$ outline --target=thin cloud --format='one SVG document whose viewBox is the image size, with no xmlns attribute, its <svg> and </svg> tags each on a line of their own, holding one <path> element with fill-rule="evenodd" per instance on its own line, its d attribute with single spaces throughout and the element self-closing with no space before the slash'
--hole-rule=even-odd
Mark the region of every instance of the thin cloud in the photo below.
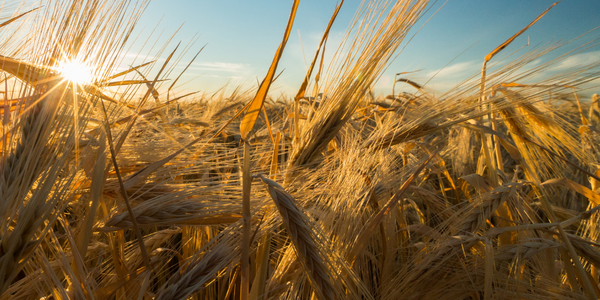
<svg viewBox="0 0 600 300">
<path fill-rule="evenodd" d="M 235 63 L 217 62 L 203 62 L 199 63 L 193 63 L 189 69 L 221 72 L 238 73 L 246 70 L 247 66 L 246 64 Z"/>
<path fill-rule="evenodd" d="M 543 63 L 543 59 L 539 58 L 536 59 L 526 64 L 526 67 L 535 67 Z"/>
<path fill-rule="evenodd" d="M 475 61 L 469 61 L 467 62 L 462 62 L 451 65 L 441 69 L 431 71 L 427 73 L 427 77 L 431 77 L 435 76 L 436 78 L 445 77 L 453 77 L 468 72 L 472 73 L 478 68 L 479 64 Z"/>
<path fill-rule="evenodd" d="M 570 56 L 555 66 L 548 70 L 555 71 L 559 71 L 591 64 L 600 61 L 600 51 L 592 51 L 590 52 L 577 54 Z"/>
<path fill-rule="evenodd" d="M 196 62 L 191 65 L 187 70 L 197 70 L 204 71 L 221 72 L 238 73 L 248 71 L 249 64 L 223 62 L 215 61 L 213 62 Z M 135 53 L 130 53 L 128 52 L 123 55 L 126 60 L 129 61 L 133 58 L 143 59 L 146 57 Z M 162 57 L 157 58 L 153 57 L 149 57 L 145 59 L 148 61 L 164 62 L 167 59 Z M 180 62 L 175 68 L 181 69 L 185 68 L 188 64 L 188 62 Z"/>
</svg>

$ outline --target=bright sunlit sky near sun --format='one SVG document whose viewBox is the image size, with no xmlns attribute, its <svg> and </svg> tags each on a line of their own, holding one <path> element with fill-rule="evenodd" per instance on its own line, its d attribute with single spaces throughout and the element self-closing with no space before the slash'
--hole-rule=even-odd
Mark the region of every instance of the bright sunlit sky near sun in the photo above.
<svg viewBox="0 0 600 300">
<path fill-rule="evenodd" d="M 179 88 L 179 92 L 196 90 L 211 93 L 229 82 L 230 90 L 241 83 L 247 86 L 256 85 L 256 78 L 263 79 L 281 40 L 293 1 L 275 0 L 173 0 L 169 1 L 155 0 L 147 8 L 136 30 L 141 34 L 128 55 L 127 63 L 131 63 L 132 54 L 137 52 L 154 56 L 159 47 L 151 50 L 150 43 L 140 50 L 143 41 L 156 29 L 150 41 L 158 40 L 160 46 L 182 25 L 161 57 L 165 58 L 180 40 L 184 46 L 198 34 L 199 38 L 182 60 L 176 71 L 180 71 L 202 46 L 206 46 L 180 82 L 190 82 Z M 376 85 L 376 94 L 389 94 L 395 73 L 407 71 L 423 70 L 410 75 L 413 80 L 424 83 L 441 68 L 446 67 L 427 85 L 430 90 L 438 92 L 443 91 L 479 71 L 485 55 L 528 24 L 552 4 L 555 0 L 451 0 L 436 2 L 411 32 L 405 42 L 431 17 L 421 30 L 385 72 Z M 286 70 L 271 88 L 271 95 L 276 96 L 282 93 L 288 95 L 295 93 L 301 82 L 337 2 L 336 0 L 302 0 L 300 4 L 295 23 L 277 71 Z M 600 26 L 600 0 L 564 0 L 502 52 L 507 54 L 524 46 L 529 42 L 532 47 L 554 41 L 569 40 Z M 342 8 L 330 35 L 326 58 L 331 57 L 361 1 L 347 0 Z M 593 46 L 563 63 L 562 68 L 600 60 L 600 46 Z M 541 59 L 546 61 L 579 45 L 600 38 L 600 30 L 596 30 L 559 51 Z M 143 56 L 134 63 L 141 64 Z"/>
</svg>

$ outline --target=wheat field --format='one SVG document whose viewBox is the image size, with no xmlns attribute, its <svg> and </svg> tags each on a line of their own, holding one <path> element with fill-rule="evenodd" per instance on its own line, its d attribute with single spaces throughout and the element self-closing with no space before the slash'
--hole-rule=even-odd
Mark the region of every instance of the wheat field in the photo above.
<svg viewBox="0 0 600 300">
<path fill-rule="evenodd" d="M 172 67 L 179 63 L 184 46 L 163 49 L 166 61 L 148 60 L 119 72 L 120 60 L 148 1 L 53 0 L 34 8 L 15 3 L 0 6 L 0 116 L 2 120 L 0 202 L 0 300 L 17 299 L 195 299 L 600 299 L 600 106 L 597 95 L 586 95 L 600 76 L 598 61 L 540 78 L 540 74 L 569 58 L 569 52 L 529 69 L 523 66 L 569 43 L 563 41 L 534 48 L 498 67 L 490 68 L 504 48 L 538 21 L 551 7 L 507 41 L 498 40 L 498 47 L 481 60 L 482 71 L 442 94 L 434 95 L 428 88 L 399 74 L 395 81 L 411 86 L 414 91 L 378 96 L 371 90 L 396 54 L 412 26 L 424 16 L 429 3 L 425 0 L 371 0 L 362 3 L 330 65 L 323 61 L 327 39 L 343 1 L 337 5 L 303 81 L 294 96 L 275 98 L 268 92 L 277 75 L 300 0 L 293 1 L 287 27 L 268 71 L 258 86 L 213 94 L 173 93 L 182 76 Z M 85 64 L 87 73 L 76 73 Z"/>
</svg>

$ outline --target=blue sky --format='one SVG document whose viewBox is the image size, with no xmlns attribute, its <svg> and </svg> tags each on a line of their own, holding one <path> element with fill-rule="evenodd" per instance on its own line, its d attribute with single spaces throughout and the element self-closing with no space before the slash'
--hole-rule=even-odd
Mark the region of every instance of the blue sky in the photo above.
<svg viewBox="0 0 600 300">
<path fill-rule="evenodd" d="M 209 93 L 229 83 L 230 90 L 241 83 L 247 86 L 256 85 L 256 78 L 262 80 L 281 40 L 293 1 L 273 0 L 265 1 L 233 0 L 158 0 L 150 3 L 136 30 L 140 36 L 130 51 L 156 55 L 158 48 L 150 49 L 150 42 L 142 49 L 142 42 L 151 36 L 150 41 L 158 41 L 156 45 L 163 45 L 169 37 L 179 29 L 161 57 L 166 57 L 179 41 L 186 46 L 196 35 L 197 41 L 182 58 L 176 72 L 182 69 L 202 46 L 207 45 L 179 83 L 188 82 L 179 88 L 179 92 L 198 90 Z M 390 94 L 394 73 L 406 71 L 423 70 L 411 75 L 414 80 L 422 83 L 427 81 L 442 68 L 446 66 L 427 86 L 435 92 L 443 91 L 478 71 L 485 55 L 529 23 L 554 2 L 545 0 L 450 0 L 436 2 L 409 34 L 409 38 L 431 17 L 382 76 L 376 87 L 377 94 Z M 278 69 L 285 71 L 272 88 L 271 95 L 294 94 L 301 83 L 306 69 L 304 56 L 309 64 L 317 45 L 337 2 L 330 0 L 301 0 L 293 30 Z M 509 53 L 529 43 L 533 46 L 553 41 L 568 40 L 580 35 L 600 25 L 600 0 L 563 0 L 543 18 L 515 41 L 502 53 Z M 360 4 L 360 0 L 346 0 L 332 31 L 327 48 L 330 57 Z M 571 59 L 568 64 L 576 64 L 600 61 L 600 47 L 595 46 Z M 585 42 L 600 38 L 599 29 L 541 60 L 548 60 Z M 143 62 L 139 57 L 136 63 Z"/>
</svg>

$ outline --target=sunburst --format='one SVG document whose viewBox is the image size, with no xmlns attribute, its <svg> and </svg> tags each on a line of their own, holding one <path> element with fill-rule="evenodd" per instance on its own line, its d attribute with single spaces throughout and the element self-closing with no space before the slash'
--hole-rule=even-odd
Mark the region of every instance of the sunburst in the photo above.
<svg viewBox="0 0 600 300">
<path fill-rule="evenodd" d="M 84 63 L 80 62 L 76 60 L 67 60 L 60 64 L 57 70 L 65 79 L 69 81 L 77 84 L 86 85 L 92 83 L 93 75 L 93 69 L 89 66 Z"/>
</svg>

